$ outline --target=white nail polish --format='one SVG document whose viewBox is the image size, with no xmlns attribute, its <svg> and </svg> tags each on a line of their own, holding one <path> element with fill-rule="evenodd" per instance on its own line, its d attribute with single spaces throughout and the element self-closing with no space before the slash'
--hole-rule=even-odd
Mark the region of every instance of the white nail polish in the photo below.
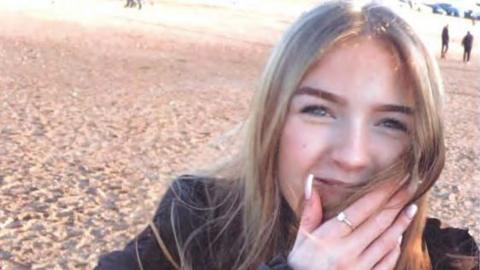
<svg viewBox="0 0 480 270">
<path fill-rule="evenodd" d="M 403 239 L 403 235 L 399 236 L 398 240 L 397 240 L 399 245 L 401 245 Z"/>
<path fill-rule="evenodd" d="M 306 181 L 305 186 L 305 199 L 308 200 L 311 198 L 312 194 L 312 188 L 314 177 L 314 175 L 313 174 L 309 174 Z"/>
<path fill-rule="evenodd" d="M 406 210 L 406 214 L 411 220 L 414 217 L 418 209 L 418 208 L 416 204 L 411 204 Z"/>
</svg>

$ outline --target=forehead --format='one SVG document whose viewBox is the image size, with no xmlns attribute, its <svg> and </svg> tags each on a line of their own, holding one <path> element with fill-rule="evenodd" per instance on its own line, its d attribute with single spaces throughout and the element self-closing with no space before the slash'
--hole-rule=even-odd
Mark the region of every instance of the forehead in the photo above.
<svg viewBox="0 0 480 270">
<path fill-rule="evenodd" d="M 371 94 L 386 97 L 390 96 L 396 99 L 410 98 L 412 95 L 412 85 L 408 78 L 405 66 L 400 59 L 399 54 L 393 46 L 387 42 L 377 38 L 360 37 L 337 43 L 324 53 L 314 65 L 309 70 L 301 82 L 300 86 L 312 86 L 332 92 L 348 92 L 349 96 Z"/>
<path fill-rule="evenodd" d="M 321 55 L 316 64 L 318 65 L 322 62 L 332 61 L 333 58 L 342 58 L 342 60 L 349 59 L 349 61 L 344 63 L 350 66 L 358 66 L 362 64 L 367 64 L 371 63 L 382 64 L 389 66 L 391 70 L 398 71 L 398 75 L 403 74 L 405 66 L 399 55 L 399 53 L 392 43 L 377 37 L 374 37 L 370 36 L 363 36 L 351 38 L 347 40 L 337 42 L 327 50 L 325 54 Z"/>
</svg>

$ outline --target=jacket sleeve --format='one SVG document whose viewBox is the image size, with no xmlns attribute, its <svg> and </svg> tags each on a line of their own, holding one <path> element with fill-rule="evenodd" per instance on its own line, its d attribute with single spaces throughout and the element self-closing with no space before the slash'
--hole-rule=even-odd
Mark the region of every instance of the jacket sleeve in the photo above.
<svg viewBox="0 0 480 270">
<path fill-rule="evenodd" d="M 449 227 L 441 223 L 441 220 L 430 218 L 427 221 L 423 236 L 426 242 L 433 270 L 449 269 L 450 270 L 468 270 L 479 269 L 479 249 L 473 237 L 469 234 L 467 230 Z"/>
<path fill-rule="evenodd" d="M 99 260 L 95 270 L 122 270 L 175 269 L 172 263 L 168 260 L 157 241 L 154 233 L 149 225 L 143 231 L 127 244 L 123 250 L 115 251 L 102 255 Z M 167 249 L 175 262 L 179 262 L 176 243 L 172 227 L 171 212 L 173 211 L 177 212 L 177 216 L 191 216 L 189 208 L 184 205 L 185 201 L 182 194 L 189 194 L 192 188 L 192 181 L 183 179 L 176 179 L 172 184 L 163 197 L 154 215 L 152 224 L 160 235 Z M 185 227 L 191 225 L 190 222 L 184 222 L 185 224 L 179 223 L 181 228 L 179 237 L 183 239 L 190 229 Z"/>
<path fill-rule="evenodd" d="M 98 270 L 140 270 L 140 269 L 137 257 L 137 247 L 141 248 L 147 245 L 148 240 L 149 236 L 148 228 L 141 233 L 127 244 L 123 250 L 119 250 L 108 253 L 101 256 L 95 269 Z"/>
<path fill-rule="evenodd" d="M 127 270 L 139 269 L 134 259 L 133 254 L 133 250 L 127 246 L 123 251 L 114 251 L 110 253 L 102 255 L 99 260 L 97 266 L 93 269 L 100 270 L 111 270 L 115 269 L 122 270 Z"/>
</svg>

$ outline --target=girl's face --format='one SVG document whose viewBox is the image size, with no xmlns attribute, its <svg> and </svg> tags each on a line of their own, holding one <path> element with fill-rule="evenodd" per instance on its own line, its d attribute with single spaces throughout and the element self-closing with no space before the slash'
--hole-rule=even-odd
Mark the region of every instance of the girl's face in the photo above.
<svg viewBox="0 0 480 270">
<path fill-rule="evenodd" d="M 323 205 L 337 205 L 346 197 L 345 186 L 364 182 L 396 160 L 410 143 L 409 133 L 413 127 L 413 90 L 403 79 L 402 69 L 394 55 L 384 42 L 376 39 L 358 38 L 338 46 L 323 56 L 320 60 L 307 74 L 292 98 L 279 146 L 279 178 L 281 191 L 292 208 L 297 210 L 303 198 L 305 180 L 310 173 L 315 176 L 314 186 L 319 192 Z"/>
</svg>

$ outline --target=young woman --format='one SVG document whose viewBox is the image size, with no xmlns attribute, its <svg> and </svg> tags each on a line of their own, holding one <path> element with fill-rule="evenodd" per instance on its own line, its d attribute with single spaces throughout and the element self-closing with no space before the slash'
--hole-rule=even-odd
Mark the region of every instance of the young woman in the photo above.
<svg viewBox="0 0 480 270">
<path fill-rule="evenodd" d="M 438 220 L 426 219 L 427 192 L 436 181 L 443 167 L 445 152 L 441 117 L 442 85 L 437 65 L 417 36 L 403 20 L 383 6 L 368 4 L 357 10 L 350 4 L 354 1 L 337 1 L 326 3 L 303 15 L 287 32 L 274 50 L 266 66 L 247 121 L 244 145 L 234 159 L 205 175 L 179 177 L 165 194 L 150 225 L 122 250 L 101 256 L 97 269 L 473 269 L 478 267 L 478 247 L 466 231 L 455 229 L 442 229 Z"/>
</svg>

